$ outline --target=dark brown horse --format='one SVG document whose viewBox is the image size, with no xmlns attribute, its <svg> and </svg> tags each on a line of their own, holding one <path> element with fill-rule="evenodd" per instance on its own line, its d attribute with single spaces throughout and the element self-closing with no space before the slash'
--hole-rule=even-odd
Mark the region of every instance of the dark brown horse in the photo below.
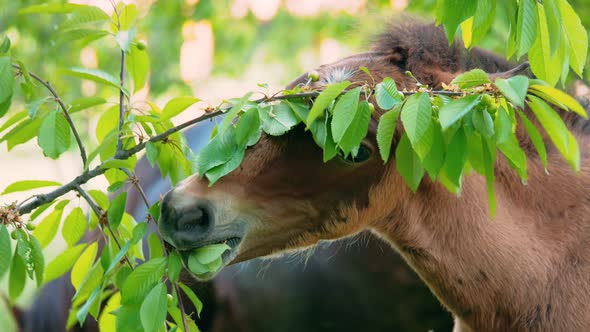
<svg viewBox="0 0 590 332">
<path fill-rule="evenodd" d="M 322 152 L 302 128 L 282 137 L 265 137 L 248 151 L 240 168 L 209 188 L 207 181 L 196 175 L 171 191 L 163 200 L 160 227 L 163 238 L 183 251 L 231 238 L 239 238 L 224 265 L 311 247 L 321 241 L 345 238 L 367 229 L 385 239 L 419 275 L 441 302 L 456 318 L 456 330 L 468 331 L 574 331 L 590 329 L 590 213 L 589 122 L 576 116 L 561 114 L 578 141 L 582 152 L 582 169 L 577 175 L 562 159 L 554 146 L 547 140 L 550 163 L 548 175 L 519 122 L 516 134 L 529 159 L 529 181 L 523 186 L 514 172 L 500 156 L 496 163 L 496 195 L 499 209 L 494 220 L 490 222 L 487 208 L 485 179 L 477 175 L 465 176 L 460 197 L 449 193 L 440 184 L 424 179 L 414 195 L 397 172 L 394 161 L 384 165 L 378 156 L 375 139 L 376 122 L 382 111 L 378 109 L 362 146 L 373 154 L 368 160 L 351 165 L 338 160 L 322 163 Z M 367 67 L 378 82 L 385 77 L 393 77 L 400 88 L 413 89 L 414 81 L 403 74 L 408 69 L 422 83 L 435 87 L 448 83 L 458 74 L 473 68 L 480 68 L 489 73 L 508 71 L 512 66 L 499 57 L 478 49 L 469 52 L 456 43 L 449 48 L 442 30 L 430 25 L 406 24 L 396 26 L 379 38 L 373 50 L 318 68 L 320 79 L 312 84 L 315 89 L 338 80 L 371 81 L 359 67 Z M 199 215 L 191 221 L 193 227 L 178 226 L 176 216 Z M 367 269 L 366 265 L 359 261 L 358 269 Z M 330 278 L 337 280 L 340 275 L 332 272 Z"/>
</svg>

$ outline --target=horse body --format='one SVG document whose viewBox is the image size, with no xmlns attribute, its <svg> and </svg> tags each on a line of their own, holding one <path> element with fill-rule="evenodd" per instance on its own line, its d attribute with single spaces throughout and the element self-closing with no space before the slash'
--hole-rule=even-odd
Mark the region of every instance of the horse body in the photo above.
<svg viewBox="0 0 590 332">
<path fill-rule="evenodd" d="M 559 156 L 557 150 L 547 141 L 550 162 L 547 175 L 520 123 L 516 135 L 528 156 L 529 181 L 523 185 L 501 156 L 496 161 L 496 195 L 499 209 L 495 218 L 490 220 L 487 205 L 485 179 L 476 175 L 465 176 L 460 197 L 450 194 L 439 184 L 423 179 L 417 193 L 413 194 L 396 171 L 394 161 L 384 165 L 378 157 L 375 138 L 377 118 L 384 112 L 377 110 L 369 127 L 369 133 L 362 145 L 373 153 L 367 161 L 352 165 L 336 159 L 324 164 L 321 151 L 302 128 L 281 137 L 263 137 L 259 143 L 248 150 L 240 168 L 222 179 L 212 187 L 196 174 L 168 193 L 163 202 L 160 229 L 165 240 L 180 250 L 188 250 L 232 238 L 240 239 L 223 264 L 228 264 L 310 247 L 322 240 L 332 240 L 351 236 L 368 229 L 382 237 L 403 256 L 439 299 L 457 318 L 457 330 L 510 331 L 563 331 L 590 329 L 590 283 L 587 278 L 590 272 L 590 183 L 588 123 L 568 115 L 563 116 L 581 146 L 583 168 L 576 175 Z M 481 50 L 466 51 L 456 43 L 449 47 L 442 31 L 430 25 L 406 24 L 394 28 L 380 38 L 373 50 L 318 68 L 320 80 L 311 84 L 316 88 L 341 80 L 363 82 L 371 80 L 359 67 L 366 67 L 378 82 L 385 77 L 392 77 L 400 89 L 413 87 L 415 82 L 402 73 L 409 69 L 420 82 L 436 87 L 449 82 L 458 74 L 473 68 L 481 68 L 489 73 L 508 71 L 512 66 L 501 58 Z M 306 81 L 304 75 L 292 85 Z"/>
</svg>

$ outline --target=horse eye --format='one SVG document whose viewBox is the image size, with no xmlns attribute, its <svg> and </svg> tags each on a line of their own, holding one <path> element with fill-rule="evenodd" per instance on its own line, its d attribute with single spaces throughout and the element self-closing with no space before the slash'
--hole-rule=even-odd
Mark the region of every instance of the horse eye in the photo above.
<svg viewBox="0 0 590 332">
<path fill-rule="evenodd" d="M 345 162 L 351 164 L 356 164 L 361 163 L 366 161 L 371 157 L 372 153 L 371 149 L 363 144 L 361 144 L 355 157 L 352 153 L 347 156 L 344 156 L 340 155 L 340 158 Z"/>
</svg>

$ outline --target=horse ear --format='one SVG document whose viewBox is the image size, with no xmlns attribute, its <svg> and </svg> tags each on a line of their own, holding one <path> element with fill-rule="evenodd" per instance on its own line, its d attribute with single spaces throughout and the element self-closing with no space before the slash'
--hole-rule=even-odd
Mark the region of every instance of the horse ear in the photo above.
<svg viewBox="0 0 590 332">
<path fill-rule="evenodd" d="M 492 82 L 499 78 L 507 79 L 508 78 L 518 75 L 524 75 L 529 77 L 533 77 L 533 76 L 530 70 L 530 66 L 528 61 L 525 61 L 519 65 L 507 71 L 488 74 L 489 78 Z"/>
</svg>

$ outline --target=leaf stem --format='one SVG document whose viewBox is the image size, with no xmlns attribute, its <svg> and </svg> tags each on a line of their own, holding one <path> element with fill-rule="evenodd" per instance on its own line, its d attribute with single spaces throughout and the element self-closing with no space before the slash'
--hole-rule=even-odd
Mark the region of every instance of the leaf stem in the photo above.
<svg viewBox="0 0 590 332">
<path fill-rule="evenodd" d="M 122 141 L 124 121 L 125 111 L 125 94 L 124 90 L 125 68 L 125 51 L 121 50 L 120 88 L 119 91 L 119 113 L 118 134 L 117 147 L 117 151 L 121 151 L 123 149 L 123 145 Z"/>
<path fill-rule="evenodd" d="M 32 72 L 28 71 L 28 74 L 34 79 L 40 83 L 52 94 L 54 99 L 59 105 L 73 133 L 80 151 L 81 158 L 84 165 L 86 165 L 87 159 L 85 148 L 81 140 L 81 138 L 69 113 L 68 110 L 63 101 L 50 83 L 42 78 L 36 74 Z M 13 68 L 22 73 L 23 69 L 17 64 L 12 64 Z"/>
</svg>

